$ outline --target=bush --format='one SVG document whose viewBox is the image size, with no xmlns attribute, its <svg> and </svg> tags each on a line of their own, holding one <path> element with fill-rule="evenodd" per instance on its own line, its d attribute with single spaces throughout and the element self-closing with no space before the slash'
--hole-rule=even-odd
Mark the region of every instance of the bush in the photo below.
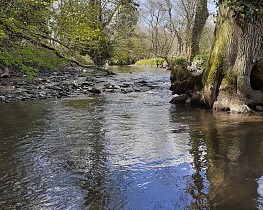
<svg viewBox="0 0 263 210">
<path fill-rule="evenodd" d="M 206 69 L 209 57 L 209 52 L 205 52 L 205 53 L 200 54 L 194 57 L 194 58 L 191 64 L 191 68 L 198 74 L 200 74 Z"/>
<path fill-rule="evenodd" d="M 201 60 L 205 62 L 209 60 L 208 59 L 210 54 L 207 50 L 206 52 L 203 52 L 203 53 L 196 56 L 195 57 L 194 59 L 199 60 Z"/>
<path fill-rule="evenodd" d="M 152 59 L 146 59 L 140 60 L 135 63 L 135 65 L 142 65 L 153 66 L 157 66 L 158 63 L 158 65 L 163 64 L 161 65 L 166 64 L 165 60 L 161 58 L 154 58 Z"/>
<path fill-rule="evenodd" d="M 171 60 L 171 61 L 173 65 L 183 65 L 187 63 L 187 57 L 185 56 L 179 56 L 177 57 L 173 57 Z"/>
</svg>

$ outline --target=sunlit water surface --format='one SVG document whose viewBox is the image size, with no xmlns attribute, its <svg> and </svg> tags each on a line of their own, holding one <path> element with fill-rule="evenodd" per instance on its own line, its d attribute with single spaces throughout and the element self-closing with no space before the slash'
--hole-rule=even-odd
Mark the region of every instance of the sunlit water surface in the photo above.
<svg viewBox="0 0 263 210">
<path fill-rule="evenodd" d="M 119 92 L 102 94 L 91 97 L 76 97 L 60 100 L 46 100 L 23 102 L 8 104 L 0 104 L 0 209 L 143 209 L 263 209 L 263 117 L 259 115 L 245 116 L 223 113 L 213 113 L 209 110 L 186 107 L 177 107 L 168 103 L 171 97 L 169 89 L 169 71 L 131 67 L 113 69 L 119 75 L 106 79 L 112 83 L 120 81 L 132 83 L 139 80 L 146 81 L 152 85 L 152 89 L 140 92 L 123 93 Z"/>
</svg>

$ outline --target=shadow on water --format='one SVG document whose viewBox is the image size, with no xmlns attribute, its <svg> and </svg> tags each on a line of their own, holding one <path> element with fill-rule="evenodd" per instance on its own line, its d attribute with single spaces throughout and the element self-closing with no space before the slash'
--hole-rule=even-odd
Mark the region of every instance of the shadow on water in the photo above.
<svg viewBox="0 0 263 210">
<path fill-rule="evenodd" d="M 0 104 L 1 125 L 0 130 L 0 206 L 4 209 L 263 209 L 263 131 L 262 116 L 256 115 L 249 116 L 220 113 L 186 107 L 174 106 L 168 103 L 170 98 L 169 83 L 169 73 L 165 71 L 146 71 L 142 67 L 131 74 L 132 67 L 127 67 L 124 73 L 118 69 L 119 73 L 117 77 L 109 78 L 110 82 L 119 80 L 126 82 L 151 81 L 153 88 L 138 92 L 131 92 L 125 95 L 119 92 L 88 97 L 71 98 L 55 101 L 32 101 L 15 104 Z"/>
</svg>

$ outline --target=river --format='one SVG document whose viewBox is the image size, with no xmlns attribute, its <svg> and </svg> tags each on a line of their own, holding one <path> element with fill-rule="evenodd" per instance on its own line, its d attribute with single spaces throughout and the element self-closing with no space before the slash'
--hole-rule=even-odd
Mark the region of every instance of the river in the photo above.
<svg viewBox="0 0 263 210">
<path fill-rule="evenodd" d="M 77 209 L 126 209 L 137 210 L 150 209 L 263 209 L 263 116 L 255 114 L 251 116 L 225 113 L 214 113 L 208 110 L 170 104 L 171 94 L 169 87 L 169 71 L 134 67 L 112 68 L 119 75 L 108 78 L 109 82 L 122 82 L 131 83 L 140 80 L 151 84 L 152 88 L 142 91 L 104 93 L 88 97 L 80 96 L 57 100 L 40 100 L 20 102 L 0 105 L 0 209 Z"/>
</svg>

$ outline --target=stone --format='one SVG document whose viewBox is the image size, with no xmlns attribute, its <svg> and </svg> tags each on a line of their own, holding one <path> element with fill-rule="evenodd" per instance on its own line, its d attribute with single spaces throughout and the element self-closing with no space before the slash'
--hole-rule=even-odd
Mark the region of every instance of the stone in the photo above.
<svg viewBox="0 0 263 210">
<path fill-rule="evenodd" d="M 102 91 L 100 89 L 94 88 L 92 88 L 88 90 L 90 92 L 96 94 L 100 94 Z"/>
<path fill-rule="evenodd" d="M 0 100 L 5 101 L 6 99 L 6 97 L 1 95 L 0 98 Z"/>
<path fill-rule="evenodd" d="M 87 79 L 87 77 L 79 77 L 76 79 L 80 82 L 85 82 Z"/>
<path fill-rule="evenodd" d="M 187 102 L 188 96 L 187 94 L 182 94 L 180 95 L 179 95 L 171 99 L 170 103 L 175 104 L 185 104 L 186 100 Z"/>
<path fill-rule="evenodd" d="M 263 107 L 261 106 L 256 106 L 256 110 L 259 111 L 263 111 Z"/>
</svg>

